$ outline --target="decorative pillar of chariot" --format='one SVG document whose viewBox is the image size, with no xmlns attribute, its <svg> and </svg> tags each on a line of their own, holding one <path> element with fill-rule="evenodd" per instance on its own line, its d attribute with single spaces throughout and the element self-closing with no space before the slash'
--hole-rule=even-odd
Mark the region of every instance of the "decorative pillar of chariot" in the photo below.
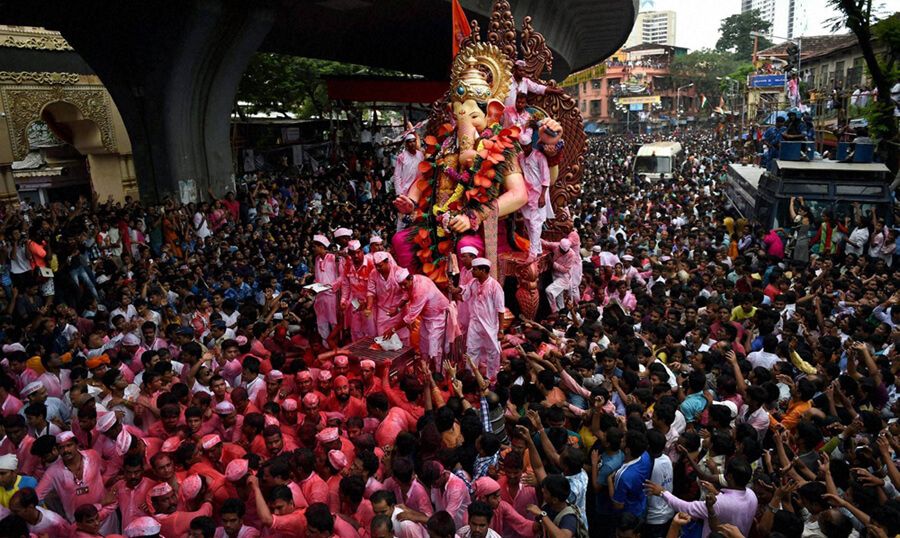
<svg viewBox="0 0 900 538">
<path fill-rule="evenodd" d="M 471 21 L 471 34 L 462 39 L 451 69 L 451 84 L 444 96 L 433 104 L 424 139 L 425 160 L 420 164 L 419 175 L 408 196 L 401 196 L 395 204 L 409 226 L 394 236 L 393 244 L 399 265 L 428 276 L 443 288 L 453 279 L 454 257 L 463 246 L 474 246 L 491 260 L 495 278 L 515 277 L 518 282 L 516 297 L 521 313 L 533 319 L 539 306 L 538 278 L 550 265 L 549 255 L 529 256 L 520 210 L 527 202 L 527 190 L 518 162 L 522 126 L 503 126 L 504 103 L 514 91 L 513 66 L 517 64 L 525 78 L 554 89 L 556 83 L 542 78 L 552 70 L 553 57 L 542 34 L 534 30 L 531 17 L 525 17 L 518 32 L 508 0 L 496 0 L 493 5 L 486 40 L 482 41 L 478 21 Z M 568 205 L 579 197 L 586 136 L 576 101 L 565 93 L 528 94 L 527 107 L 537 137 L 536 149 L 545 153 L 551 172 L 550 200 L 555 218 L 547 221 L 543 239 L 557 240 L 574 234 Z"/>
</svg>

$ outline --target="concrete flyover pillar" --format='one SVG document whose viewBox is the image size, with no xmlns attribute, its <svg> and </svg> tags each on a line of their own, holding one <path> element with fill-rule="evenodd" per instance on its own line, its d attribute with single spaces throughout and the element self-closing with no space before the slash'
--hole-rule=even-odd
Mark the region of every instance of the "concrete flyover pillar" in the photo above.
<svg viewBox="0 0 900 538">
<path fill-rule="evenodd" d="M 133 149 L 133 166 L 142 198 L 150 201 L 172 196 L 178 198 L 181 182 L 193 181 L 201 197 L 210 186 L 218 196 L 233 188 L 229 122 L 239 82 L 245 68 L 274 23 L 275 5 L 270 1 L 206 0 L 182 0 L 168 3 L 96 2 L 84 3 L 74 2 L 55 18 L 54 26 L 100 77 L 116 104 L 127 129 Z M 115 163 L 102 163 L 112 169 Z"/>
</svg>

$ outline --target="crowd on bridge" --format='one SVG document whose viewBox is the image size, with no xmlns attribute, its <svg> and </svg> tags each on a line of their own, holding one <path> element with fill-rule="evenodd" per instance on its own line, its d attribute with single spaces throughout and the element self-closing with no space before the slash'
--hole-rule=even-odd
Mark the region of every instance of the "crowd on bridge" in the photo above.
<svg viewBox="0 0 900 538">
<path fill-rule="evenodd" d="M 478 251 L 462 253 L 460 282 L 446 296 L 394 263 L 389 240 L 397 228 L 393 186 L 418 150 L 412 137 L 394 160 L 361 152 L 316 170 L 258 173 L 221 198 L 196 204 L 85 199 L 39 207 L 16 203 L 3 208 L 0 248 L 0 427 L 0 536 L 253 538 L 257 536 L 410 538 L 759 537 L 891 537 L 900 533 L 897 346 L 900 318 L 895 232 L 861 206 L 851 215 L 821 214 L 800 198 L 792 203 L 791 228 L 771 230 L 731 214 L 723 194 L 726 165 L 738 158 L 736 150 L 710 132 L 698 129 L 667 135 L 682 142 L 687 158 L 675 177 L 654 184 L 630 173 L 639 137 L 611 136 L 589 139 L 581 195 L 570 208 L 575 234 L 544 244 L 554 263 L 545 306 L 536 320 L 506 316 L 505 294 Z M 454 332 L 466 340 L 467 357 L 439 362 L 416 359 L 400 370 L 353 354 L 347 346 L 356 337 L 396 333 L 421 350 L 440 348 L 431 331 Z M 462 318 L 456 327 L 438 327 L 432 315 L 453 305 Z"/>
</svg>

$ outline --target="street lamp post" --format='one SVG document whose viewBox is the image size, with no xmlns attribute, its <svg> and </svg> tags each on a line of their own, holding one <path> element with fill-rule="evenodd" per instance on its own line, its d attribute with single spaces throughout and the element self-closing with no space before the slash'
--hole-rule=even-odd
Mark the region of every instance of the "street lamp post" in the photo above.
<svg viewBox="0 0 900 538">
<path fill-rule="evenodd" d="M 680 102 L 680 90 L 695 86 L 693 82 L 686 85 L 676 88 L 676 116 L 679 120 L 681 113 Z"/>
</svg>

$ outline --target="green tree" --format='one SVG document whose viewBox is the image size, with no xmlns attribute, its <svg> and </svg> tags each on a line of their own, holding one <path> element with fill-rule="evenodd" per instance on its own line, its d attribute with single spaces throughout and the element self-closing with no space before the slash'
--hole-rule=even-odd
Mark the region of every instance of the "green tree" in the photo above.
<svg viewBox="0 0 900 538">
<path fill-rule="evenodd" d="M 683 86 L 690 83 L 694 83 L 694 89 L 697 95 L 705 95 L 712 106 L 717 106 L 719 97 L 727 92 L 727 86 L 720 80 L 736 70 L 739 64 L 731 53 L 708 49 L 701 49 L 682 56 L 677 57 L 673 60 L 670 68 L 674 87 Z"/>
<path fill-rule="evenodd" d="M 739 61 L 747 61 L 751 59 L 754 46 L 754 38 L 750 33 L 755 32 L 766 34 L 770 31 L 771 24 L 760 17 L 759 10 L 751 10 L 738 14 L 732 15 L 722 20 L 720 27 L 720 37 L 716 44 L 716 50 L 723 52 L 732 52 Z M 758 46 L 759 50 L 769 47 L 773 43 L 763 38 L 759 38 Z"/>
<path fill-rule="evenodd" d="M 870 108 L 869 117 L 870 134 L 879 140 L 878 148 L 893 173 L 898 173 L 900 150 L 898 146 L 898 125 L 894 113 L 895 106 L 891 99 L 890 90 L 897 74 L 894 68 L 900 55 L 900 15 L 895 14 L 889 18 L 876 24 L 876 18 L 871 0 L 828 0 L 841 14 L 835 27 L 846 26 L 856 37 L 872 81 L 878 92 L 877 98 Z M 880 62 L 873 43 L 873 37 L 877 37 L 885 46 L 884 63 Z"/>
<path fill-rule="evenodd" d="M 258 53 L 251 61 L 243 76 L 238 89 L 237 100 L 247 105 L 237 108 L 238 114 L 264 112 L 284 115 L 294 114 L 298 117 L 305 118 L 322 114 L 331 109 L 324 77 L 335 75 L 397 75 L 395 72 L 352 64 L 270 53 Z"/>
</svg>

